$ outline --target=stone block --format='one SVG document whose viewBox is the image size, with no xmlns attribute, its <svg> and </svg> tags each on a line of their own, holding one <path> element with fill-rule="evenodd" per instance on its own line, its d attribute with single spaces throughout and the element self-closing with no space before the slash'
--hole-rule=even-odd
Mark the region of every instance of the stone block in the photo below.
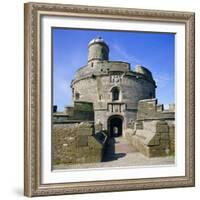
<svg viewBox="0 0 200 200">
<path fill-rule="evenodd" d="M 161 125 L 168 125 L 166 121 L 162 120 L 160 121 L 158 121 L 156 125 L 158 126 Z"/>
<path fill-rule="evenodd" d="M 151 140 L 148 144 L 148 146 L 156 146 L 160 145 L 160 138 L 159 137 L 155 137 L 151 139 Z"/>
<path fill-rule="evenodd" d="M 93 131 L 93 129 L 89 127 L 84 128 L 80 127 L 78 133 L 76 134 L 81 135 L 89 135 L 87 136 L 92 135 Z"/>
<path fill-rule="evenodd" d="M 154 145 L 160 145 L 160 138 L 156 137 L 154 139 Z"/>
<path fill-rule="evenodd" d="M 157 112 L 162 112 L 163 110 L 163 104 L 159 105 L 157 105 Z"/>
<path fill-rule="evenodd" d="M 158 126 L 157 124 L 156 131 L 156 132 L 163 133 L 168 133 L 169 131 L 169 127 L 166 125 L 160 125 Z"/>
<path fill-rule="evenodd" d="M 88 146 L 88 136 L 86 135 L 87 136 L 83 135 L 81 135 L 78 137 L 78 141 L 77 146 L 80 147 L 84 146 Z"/>
<path fill-rule="evenodd" d="M 167 132 L 160 132 L 161 139 L 165 140 L 169 140 L 169 133 Z"/>
<path fill-rule="evenodd" d="M 135 125 L 136 129 L 143 129 L 143 122 L 136 122 Z"/>
<path fill-rule="evenodd" d="M 92 134 L 93 130 L 93 127 L 91 127 L 91 124 L 85 122 L 78 125 L 76 124 L 68 124 L 54 125 L 53 128 L 53 163 L 57 165 L 58 164 L 67 164 L 80 163 L 93 162 L 100 161 L 102 158 L 102 146 L 96 139 Z"/>
<path fill-rule="evenodd" d="M 85 157 L 79 157 L 77 158 L 76 159 L 76 163 L 85 163 L 85 159 L 86 161 Z"/>
</svg>

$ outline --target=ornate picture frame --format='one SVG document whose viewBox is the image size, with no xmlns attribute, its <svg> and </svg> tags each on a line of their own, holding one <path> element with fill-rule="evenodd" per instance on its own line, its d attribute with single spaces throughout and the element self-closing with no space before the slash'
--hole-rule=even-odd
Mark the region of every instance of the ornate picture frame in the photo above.
<svg viewBox="0 0 200 200">
<path fill-rule="evenodd" d="M 157 10 L 149 10 L 125 8 L 98 7 L 74 5 L 34 3 L 26 3 L 24 13 L 24 35 L 25 39 L 24 52 L 24 69 L 25 71 L 24 84 L 25 82 L 24 91 L 25 102 L 24 107 L 24 194 L 27 196 L 39 196 L 52 195 L 71 194 L 84 193 L 107 192 L 147 189 L 181 187 L 190 187 L 195 185 L 195 96 L 195 17 L 194 13 L 188 12 L 163 11 Z M 143 22 L 148 23 L 161 23 L 159 24 L 171 23 L 176 26 L 176 24 L 182 24 L 185 28 L 185 68 L 185 136 L 185 160 L 184 164 L 185 170 L 185 175 L 140 178 L 128 178 L 113 180 L 107 180 L 79 181 L 69 182 L 66 178 L 66 182 L 47 183 L 43 183 L 42 178 L 42 169 L 43 157 L 41 153 L 43 147 L 41 142 L 42 134 L 42 126 L 45 126 L 43 119 L 42 107 L 44 106 L 42 103 L 42 78 L 43 68 L 42 70 L 41 43 L 42 39 L 41 32 L 42 17 L 44 16 L 69 17 L 85 18 L 103 20 L 108 20 L 135 21 L 139 23 Z"/>
</svg>

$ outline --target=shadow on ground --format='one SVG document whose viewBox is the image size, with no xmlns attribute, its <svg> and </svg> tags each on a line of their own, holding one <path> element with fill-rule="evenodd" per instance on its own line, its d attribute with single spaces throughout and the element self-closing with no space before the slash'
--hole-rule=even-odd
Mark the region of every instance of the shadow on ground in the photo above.
<svg viewBox="0 0 200 200">
<path fill-rule="evenodd" d="M 115 150 L 115 144 L 118 143 L 120 143 L 113 137 L 109 138 L 108 141 L 107 148 L 106 148 L 102 162 L 107 162 L 115 160 L 119 160 L 118 159 L 123 157 L 126 156 L 126 153 L 116 153 Z"/>
</svg>

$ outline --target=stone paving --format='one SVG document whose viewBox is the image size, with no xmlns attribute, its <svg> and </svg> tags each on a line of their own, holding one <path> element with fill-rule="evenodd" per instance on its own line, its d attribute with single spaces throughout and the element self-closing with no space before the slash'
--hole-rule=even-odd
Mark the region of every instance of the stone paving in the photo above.
<svg viewBox="0 0 200 200">
<path fill-rule="evenodd" d="M 121 160 L 122 158 L 128 156 L 126 155 L 134 152 L 138 152 L 137 151 L 132 145 L 128 143 L 126 139 L 121 137 L 117 137 L 115 138 L 110 138 L 108 142 L 108 145 L 106 150 L 105 155 L 103 159 L 103 162 L 108 162 L 116 160 Z"/>
<path fill-rule="evenodd" d="M 174 156 L 161 157 L 149 158 L 143 155 L 139 152 L 130 144 L 128 142 L 125 138 L 119 137 L 117 138 L 110 138 L 108 142 L 107 151 L 106 149 L 105 155 L 102 162 L 100 163 L 90 163 L 80 164 L 64 165 L 60 165 L 54 166 L 54 169 L 68 169 L 87 168 L 96 168 L 113 167 L 134 166 L 142 166 L 161 165 L 165 165 L 174 164 Z"/>
</svg>

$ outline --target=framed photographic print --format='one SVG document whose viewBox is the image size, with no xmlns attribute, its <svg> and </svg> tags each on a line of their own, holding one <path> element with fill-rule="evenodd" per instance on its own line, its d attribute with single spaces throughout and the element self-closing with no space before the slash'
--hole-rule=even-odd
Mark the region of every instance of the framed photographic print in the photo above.
<svg viewBox="0 0 200 200">
<path fill-rule="evenodd" d="M 25 3 L 25 10 L 25 114 L 24 171 L 25 175 L 24 188 L 25 196 L 34 196 L 68 194 L 96 192 L 108 192 L 143 189 L 181 187 L 194 186 L 194 164 L 195 160 L 194 149 L 195 86 L 194 81 L 194 13 L 188 12 L 182 12 L 100 7 L 54 4 L 32 3 Z"/>
</svg>

